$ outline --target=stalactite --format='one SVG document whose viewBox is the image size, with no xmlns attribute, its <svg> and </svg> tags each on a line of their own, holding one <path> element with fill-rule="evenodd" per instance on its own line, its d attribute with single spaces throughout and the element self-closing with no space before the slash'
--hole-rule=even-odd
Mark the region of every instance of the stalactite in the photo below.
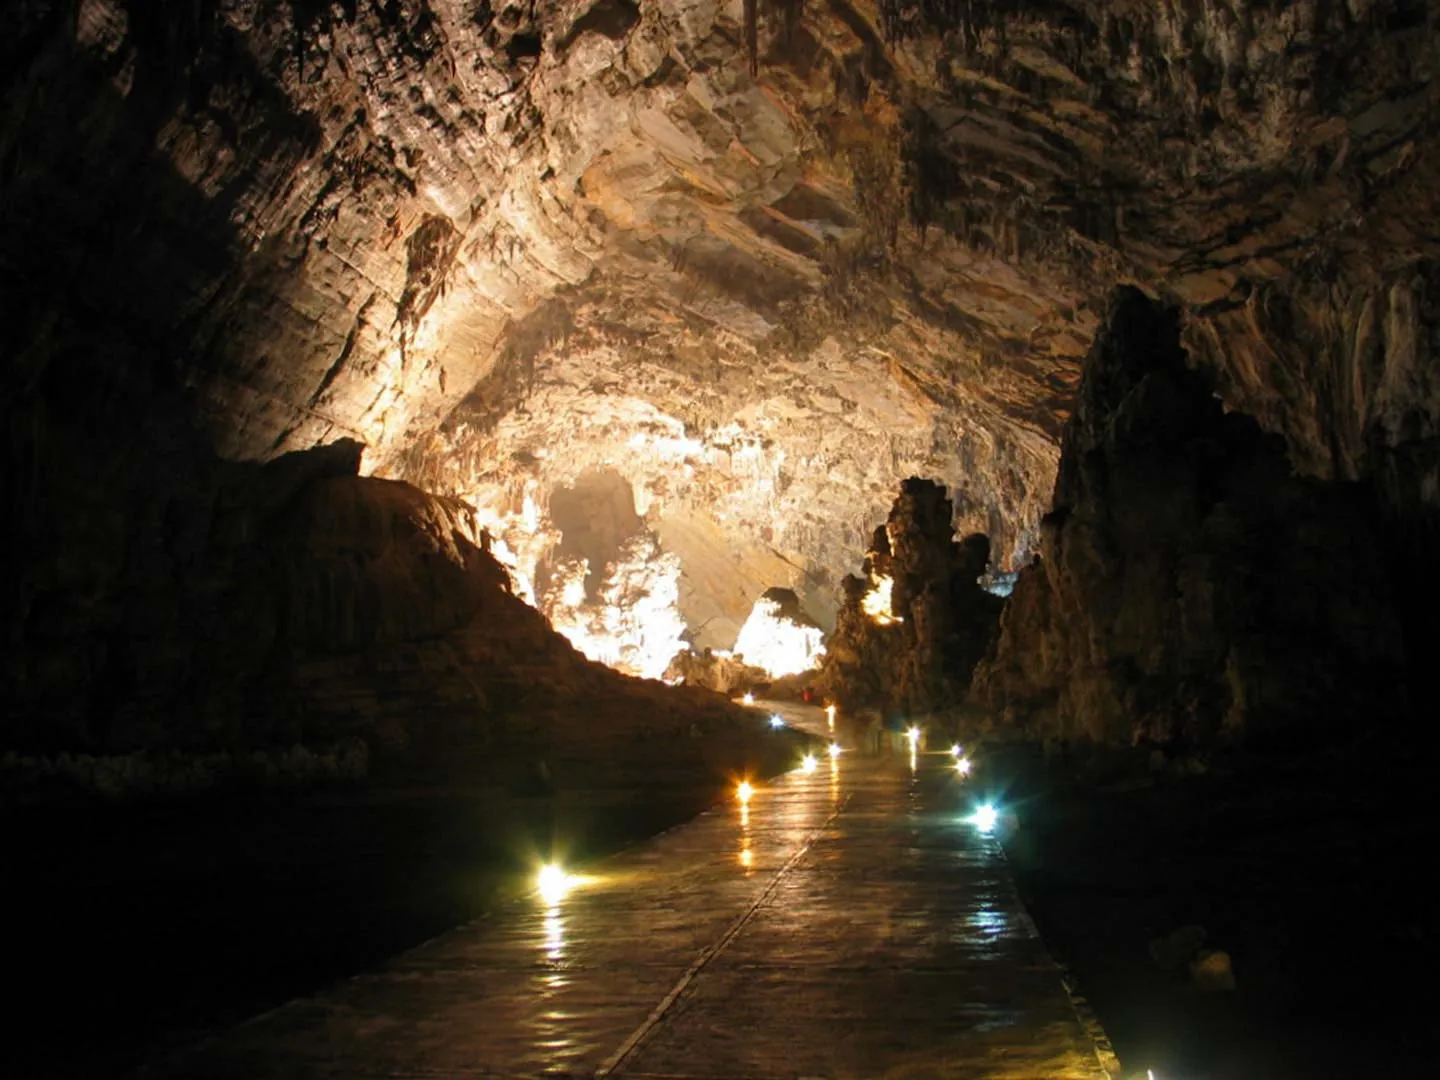
<svg viewBox="0 0 1440 1080">
<path fill-rule="evenodd" d="M 753 78 L 758 74 L 758 0 L 744 0 L 743 7 L 744 29 L 746 47 L 750 72 Z"/>
</svg>

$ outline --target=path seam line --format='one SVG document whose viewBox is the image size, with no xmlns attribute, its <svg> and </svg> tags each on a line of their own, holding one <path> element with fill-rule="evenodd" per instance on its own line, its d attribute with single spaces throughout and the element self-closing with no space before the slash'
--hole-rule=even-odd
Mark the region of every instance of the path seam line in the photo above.
<svg viewBox="0 0 1440 1080">
<path fill-rule="evenodd" d="M 779 870 L 767 886 L 714 944 L 707 946 L 645 1020 L 626 1039 L 619 1048 L 593 1072 L 594 1080 L 603 1080 L 614 1075 L 650 1033 L 657 1027 L 685 990 L 709 963 L 716 958 L 743 929 L 770 897 L 786 875 L 836 819 L 849 801 L 852 793 L 847 793 L 828 817 L 812 832 Z"/>
</svg>

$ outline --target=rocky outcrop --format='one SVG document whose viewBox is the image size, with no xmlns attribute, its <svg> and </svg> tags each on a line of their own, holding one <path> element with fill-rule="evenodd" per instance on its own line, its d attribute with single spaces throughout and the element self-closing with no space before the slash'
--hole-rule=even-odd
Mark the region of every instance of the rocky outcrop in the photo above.
<svg viewBox="0 0 1440 1080">
<path fill-rule="evenodd" d="M 675 656 L 665 674 L 665 680 L 705 689 L 732 697 L 736 697 L 769 685 L 771 678 L 763 669 L 746 664 L 743 659 L 724 652 L 718 653 L 708 649 L 697 651 L 685 650 Z"/>
<path fill-rule="evenodd" d="M 1039 558 L 1022 571 L 1005 610 L 994 653 L 975 672 L 973 698 L 1004 715 L 1012 731 L 1054 740 L 1212 744 L 1220 738 L 1312 731 L 1362 715 L 1404 716 L 1404 652 L 1386 555 L 1371 494 L 1361 486 L 1297 477 L 1280 439 L 1265 434 L 1251 417 L 1224 409 L 1208 376 L 1187 365 L 1177 313 L 1125 289 L 1086 363 L 1078 407 L 1065 435 L 1053 507 L 1043 522 Z"/>
<path fill-rule="evenodd" d="M 125 491 L 131 523 L 122 551 L 95 550 L 93 563 L 76 565 L 74 547 L 50 568 L 51 580 L 31 579 L 6 654 L 7 709 L 0 737 L 8 750 L 116 754 L 140 749 L 203 752 L 364 742 L 380 774 L 402 765 L 478 782 L 557 782 L 604 761 L 615 771 L 654 753 L 651 735 L 681 739 L 665 752 L 687 760 L 739 731 L 725 702 L 701 693 L 628 678 L 582 657 L 530 606 L 510 593 L 508 578 L 475 528 L 472 509 L 456 500 L 428 495 L 403 482 L 360 477 L 360 445 L 346 441 L 259 465 L 217 462 L 195 454 L 187 488 Z M 83 606 L 70 580 L 86 582 Z"/>
<path fill-rule="evenodd" d="M 849 575 L 844 582 L 844 598 L 818 682 L 823 691 L 848 710 L 864 708 L 911 715 L 932 713 L 961 703 L 968 688 L 972 671 L 991 643 L 1003 602 L 978 584 L 989 564 L 989 540 L 976 533 L 957 543 L 953 538 L 953 509 L 942 485 L 912 477 L 904 483 L 886 524 L 875 531 L 862 578 Z"/>
</svg>

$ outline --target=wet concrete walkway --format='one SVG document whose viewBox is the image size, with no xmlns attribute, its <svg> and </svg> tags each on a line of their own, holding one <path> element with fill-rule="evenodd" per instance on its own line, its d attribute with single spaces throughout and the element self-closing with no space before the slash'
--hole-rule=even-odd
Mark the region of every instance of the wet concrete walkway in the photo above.
<svg viewBox="0 0 1440 1080">
<path fill-rule="evenodd" d="M 1012 887 L 998 843 L 961 819 L 967 800 L 947 754 L 872 758 L 849 752 L 760 785 L 747 807 L 734 802 L 593 868 L 590 878 L 553 906 L 531 896 L 403 955 L 387 966 L 267 1014 L 146 1073 L 150 1077 L 626 1077 L 638 1080 L 778 1080 L 782 1078 L 1100 1080 L 1109 1076 Z M 823 713 L 791 707 L 784 710 L 792 723 L 825 735 Z"/>
</svg>

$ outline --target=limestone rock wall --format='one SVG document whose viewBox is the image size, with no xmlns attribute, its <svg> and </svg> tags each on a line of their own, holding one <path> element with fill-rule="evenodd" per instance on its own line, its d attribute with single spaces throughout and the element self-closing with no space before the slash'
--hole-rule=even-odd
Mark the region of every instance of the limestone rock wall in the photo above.
<svg viewBox="0 0 1440 1080">
<path fill-rule="evenodd" d="M 91 430 L 110 455 L 173 459 L 149 425 L 158 388 L 177 393 L 222 456 L 261 459 L 350 436 L 368 446 L 364 468 L 520 517 L 589 468 L 615 468 L 631 480 L 646 523 L 685 564 L 681 609 L 720 648 L 765 586 L 785 583 L 827 620 L 845 571 L 904 476 L 937 476 L 954 494 L 958 529 L 990 534 L 1001 566 L 1025 561 L 1049 495 L 1081 362 L 1113 284 L 1129 280 L 1180 306 L 1183 341 L 1228 402 L 1280 436 L 1306 474 L 1372 481 L 1418 554 L 1433 537 L 1440 487 L 1434 354 L 1439 207 L 1436 5 L 1418 0 L 1056 0 L 929 5 L 897 0 L 760 5 L 752 56 L 740 0 L 564 0 L 526 5 L 450 0 L 318 3 L 313 0 L 27 0 L 10 13 L 0 51 L 0 296 L 7 472 L 18 539 L 86 551 L 121 547 L 125 504 L 67 490 L 69 522 L 27 504 L 33 477 L 54 475 Z"/>
<path fill-rule="evenodd" d="M 835 631 L 827 641 L 827 655 L 818 680 L 821 689 L 848 710 L 875 709 L 891 715 L 924 715 L 963 702 L 973 669 L 991 644 L 1003 602 L 980 587 L 979 580 L 989 566 L 989 539 L 977 533 L 955 542 L 952 507 L 942 485 L 913 477 L 904 482 L 885 525 L 875 531 L 862 577 L 847 577 Z"/>
<path fill-rule="evenodd" d="M 1309 732 L 1383 715 L 1397 721 L 1406 715 L 1404 637 L 1394 590 L 1405 582 L 1389 554 L 1372 492 L 1361 486 L 1296 476 L 1280 439 L 1265 434 L 1251 417 L 1224 409 L 1206 375 L 1186 365 L 1177 314 L 1132 291 L 1124 291 L 1086 363 L 1078 408 L 1066 432 L 1053 508 L 1043 522 L 1039 559 L 1021 572 L 1003 615 L 995 650 L 975 672 L 972 699 L 1002 714 L 1013 732 L 1054 740 L 1211 744 L 1221 738 Z"/>
</svg>

